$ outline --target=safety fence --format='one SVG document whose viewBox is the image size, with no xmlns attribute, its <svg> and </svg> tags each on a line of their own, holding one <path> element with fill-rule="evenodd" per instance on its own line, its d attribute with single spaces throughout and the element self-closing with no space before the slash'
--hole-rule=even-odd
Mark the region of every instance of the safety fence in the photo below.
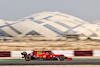
<svg viewBox="0 0 100 67">
<path fill-rule="evenodd" d="M 51 51 L 55 54 L 62 54 L 66 56 L 100 56 L 100 50 L 86 51 L 81 51 L 67 50 L 53 50 Z M 23 52 L 27 52 L 28 54 L 31 53 L 31 55 L 33 51 L 0 51 L 0 57 L 22 57 L 21 53 Z"/>
</svg>

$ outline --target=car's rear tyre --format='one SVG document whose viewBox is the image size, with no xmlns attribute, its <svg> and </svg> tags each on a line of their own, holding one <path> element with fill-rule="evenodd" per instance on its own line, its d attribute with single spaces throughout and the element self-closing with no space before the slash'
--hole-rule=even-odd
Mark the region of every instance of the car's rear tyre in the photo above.
<svg viewBox="0 0 100 67">
<path fill-rule="evenodd" d="M 60 56 L 59 59 L 62 61 L 64 61 L 65 57 L 64 56 Z"/>
<path fill-rule="evenodd" d="M 30 55 L 26 55 L 25 58 L 26 61 L 30 61 L 31 60 L 31 56 Z"/>
</svg>

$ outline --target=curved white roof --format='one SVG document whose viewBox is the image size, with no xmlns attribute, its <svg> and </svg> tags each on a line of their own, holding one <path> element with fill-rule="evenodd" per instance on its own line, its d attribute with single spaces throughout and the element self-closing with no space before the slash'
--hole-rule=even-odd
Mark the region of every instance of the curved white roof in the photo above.
<svg viewBox="0 0 100 67">
<path fill-rule="evenodd" d="M 63 35 L 61 34 L 70 33 L 74 33 L 81 34 L 81 36 L 88 36 L 86 37 L 95 36 L 100 36 L 100 31 L 96 32 L 97 28 L 98 30 L 98 25 L 94 24 L 91 24 L 85 21 L 70 15 L 64 13 L 56 12 L 43 12 L 41 13 L 33 14 L 33 15 L 26 17 L 15 22 L 6 21 L 2 21 L 1 25 L 0 23 L 1 26 L 1 30 L 5 32 L 3 33 L 7 33 L 6 37 L 7 36 L 9 35 L 11 36 L 18 37 L 22 37 L 26 35 L 41 35 L 47 37 L 57 37 Z"/>
</svg>

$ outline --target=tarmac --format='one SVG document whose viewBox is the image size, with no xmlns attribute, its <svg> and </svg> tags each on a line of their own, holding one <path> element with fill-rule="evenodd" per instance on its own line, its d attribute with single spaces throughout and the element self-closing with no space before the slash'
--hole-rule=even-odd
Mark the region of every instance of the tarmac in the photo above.
<svg viewBox="0 0 100 67">
<path fill-rule="evenodd" d="M 44 60 L 46 61 L 42 60 L 36 60 L 26 61 L 23 59 L 5 59 L 3 60 L 4 59 L 0 60 L 0 65 L 100 65 L 100 59 L 75 59 L 67 61 L 66 60 L 64 61 L 56 61 Z"/>
<path fill-rule="evenodd" d="M 100 65 L 3 65 L 1 66 L 0 67 L 100 67 Z"/>
<path fill-rule="evenodd" d="M 74 57 L 70 57 L 74 60 L 65 61 L 67 60 L 63 61 L 52 61 L 44 60 L 46 61 L 41 60 L 37 60 L 25 61 L 25 59 L 20 57 L 0 57 L 0 65 L 100 65 L 100 56 L 94 56 L 96 57 L 92 56 L 76 56 Z"/>
<path fill-rule="evenodd" d="M 75 59 L 100 59 L 100 56 L 70 56 L 70 58 Z M 25 58 L 19 57 L 0 57 L 0 59 L 23 59 Z"/>
</svg>

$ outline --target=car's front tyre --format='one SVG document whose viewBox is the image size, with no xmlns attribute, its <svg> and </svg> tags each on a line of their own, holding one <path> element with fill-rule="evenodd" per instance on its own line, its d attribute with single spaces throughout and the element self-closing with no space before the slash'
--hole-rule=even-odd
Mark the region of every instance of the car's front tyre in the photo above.
<svg viewBox="0 0 100 67">
<path fill-rule="evenodd" d="M 64 61 L 65 57 L 66 56 L 61 56 L 58 58 L 62 61 Z"/>
</svg>

